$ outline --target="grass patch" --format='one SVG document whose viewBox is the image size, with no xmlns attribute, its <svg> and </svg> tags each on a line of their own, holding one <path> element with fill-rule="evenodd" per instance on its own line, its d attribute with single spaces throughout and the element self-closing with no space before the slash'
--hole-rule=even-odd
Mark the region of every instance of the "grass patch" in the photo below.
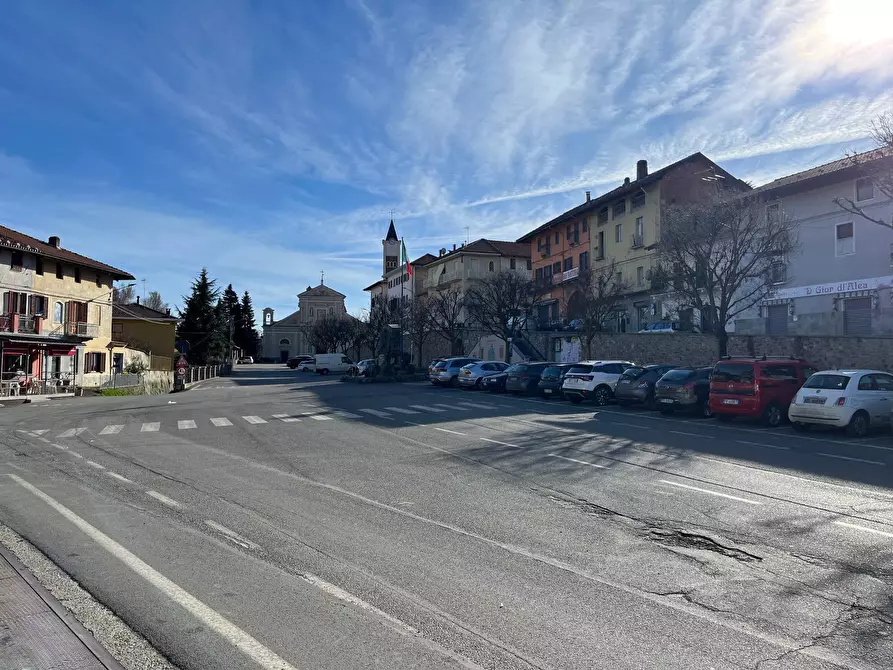
<svg viewBox="0 0 893 670">
<path fill-rule="evenodd" d="M 107 388 L 105 389 L 101 389 L 98 394 L 102 396 L 120 396 L 143 395 L 138 388 L 113 388 L 111 389 Z"/>
</svg>

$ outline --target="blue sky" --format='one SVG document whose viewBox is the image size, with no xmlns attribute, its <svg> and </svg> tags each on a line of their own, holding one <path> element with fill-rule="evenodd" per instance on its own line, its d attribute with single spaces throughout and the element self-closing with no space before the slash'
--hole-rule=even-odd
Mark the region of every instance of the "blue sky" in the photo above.
<svg viewBox="0 0 893 670">
<path fill-rule="evenodd" d="M 257 309 L 271 305 L 281 317 L 296 307 L 295 295 L 326 272 L 326 283 L 345 293 L 352 313 L 368 304 L 362 289 L 380 275 L 381 245 L 391 210 L 413 256 L 466 238 L 512 239 L 582 200 L 587 188 L 598 194 L 634 175 L 636 159 L 646 158 L 652 170 L 698 150 L 754 184 L 843 156 L 849 148 L 865 148 L 868 121 L 893 107 L 893 5 L 887 0 L 542 1 L 390 2 L 380 0 L 149 2 L 23 0 L 5 3 L 0 32 L 0 223 L 39 237 L 60 234 L 64 246 L 128 270 L 175 305 L 203 264 L 223 283 L 251 291 Z"/>
</svg>

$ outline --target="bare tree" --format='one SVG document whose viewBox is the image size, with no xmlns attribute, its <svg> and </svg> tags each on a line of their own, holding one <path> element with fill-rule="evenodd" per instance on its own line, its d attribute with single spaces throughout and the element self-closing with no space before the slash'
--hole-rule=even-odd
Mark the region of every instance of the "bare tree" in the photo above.
<svg viewBox="0 0 893 670">
<path fill-rule="evenodd" d="M 133 303 L 135 299 L 135 294 L 134 287 L 129 285 L 113 288 L 113 302 L 120 305 Z"/>
<path fill-rule="evenodd" d="M 576 320 L 586 359 L 592 359 L 592 341 L 597 333 L 606 330 L 606 322 L 623 296 L 631 290 L 630 283 L 618 278 L 616 264 L 613 260 L 609 264 L 596 269 L 582 270 L 576 288 L 565 301 L 564 310 L 569 320 Z"/>
<path fill-rule="evenodd" d="M 430 310 L 432 329 L 449 343 L 451 355 L 461 355 L 459 335 L 463 328 L 464 299 L 460 289 L 456 286 L 452 286 L 436 293 L 430 297 L 428 303 Z"/>
<path fill-rule="evenodd" d="M 875 150 L 863 153 L 849 153 L 848 162 L 859 169 L 861 176 L 865 178 L 888 200 L 893 199 L 893 111 L 880 115 L 871 125 L 870 136 L 876 145 Z M 837 198 L 833 201 L 845 211 L 858 216 L 870 222 L 889 228 L 893 228 L 893 219 L 886 221 L 879 215 L 872 215 L 850 198 Z"/>
<path fill-rule="evenodd" d="M 160 312 L 165 312 L 169 309 L 169 305 L 164 302 L 159 292 L 155 291 L 150 291 L 146 300 L 145 306 Z"/>
<path fill-rule="evenodd" d="M 411 347 L 417 354 L 418 365 L 423 365 L 422 357 L 424 344 L 429 338 L 433 331 L 432 317 L 428 301 L 422 297 L 417 297 L 408 304 L 404 311 L 404 328 L 408 336 Z"/>
<path fill-rule="evenodd" d="M 756 305 L 771 294 L 773 285 L 784 271 L 786 258 L 799 247 L 795 230 L 783 213 L 767 212 L 765 204 L 756 197 L 737 193 L 716 194 L 711 200 L 692 204 L 670 205 L 662 216 L 660 244 L 658 250 L 659 269 L 652 279 L 654 284 L 666 283 L 669 295 L 683 308 L 693 308 L 702 314 L 701 331 L 714 333 L 717 338 L 720 356 L 727 353 L 727 325 L 738 315 Z"/>
<path fill-rule="evenodd" d="M 351 343 L 353 336 L 352 330 L 353 326 L 352 320 L 344 316 L 326 315 L 312 323 L 307 332 L 308 340 L 317 353 L 336 353 L 344 349 Z"/>
<path fill-rule="evenodd" d="M 517 271 L 505 270 L 477 282 L 467 293 L 465 305 L 470 321 L 478 325 L 486 332 L 500 338 L 505 344 L 506 362 L 510 361 L 511 352 L 510 342 L 526 329 L 528 316 L 534 311 L 541 295 L 539 285 L 525 275 Z"/>
</svg>

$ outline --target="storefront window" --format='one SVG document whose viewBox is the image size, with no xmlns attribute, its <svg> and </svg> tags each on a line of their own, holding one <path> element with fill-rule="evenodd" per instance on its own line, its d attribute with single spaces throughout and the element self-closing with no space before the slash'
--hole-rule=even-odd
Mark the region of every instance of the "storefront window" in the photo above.
<svg viewBox="0 0 893 670">
<path fill-rule="evenodd" d="M 2 378 L 5 380 L 20 376 L 24 376 L 30 372 L 30 358 L 28 354 L 4 354 L 2 360 Z"/>
</svg>

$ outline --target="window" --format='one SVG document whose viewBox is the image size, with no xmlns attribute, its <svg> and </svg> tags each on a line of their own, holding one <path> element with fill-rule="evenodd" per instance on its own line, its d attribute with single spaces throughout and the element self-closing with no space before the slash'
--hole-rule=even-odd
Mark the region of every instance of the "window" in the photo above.
<svg viewBox="0 0 893 670">
<path fill-rule="evenodd" d="M 873 374 L 875 384 L 878 390 L 886 392 L 893 391 L 893 376 L 886 374 Z"/>
<path fill-rule="evenodd" d="M 858 385 L 858 390 L 877 390 L 874 380 L 873 375 L 865 375 L 860 378 Z"/>
<path fill-rule="evenodd" d="M 615 227 L 615 243 L 621 243 L 622 241 L 622 224 L 616 224 Z"/>
<path fill-rule="evenodd" d="M 95 282 L 96 286 L 101 288 L 102 286 L 102 278 L 101 274 L 98 272 L 96 273 Z"/>
<path fill-rule="evenodd" d="M 595 255 L 596 260 L 600 260 L 604 259 L 605 255 L 605 233 L 603 230 L 598 232 L 598 241 L 597 246 L 595 251 L 596 257 Z"/>
<path fill-rule="evenodd" d="M 510 260 L 510 268 L 511 270 L 515 270 L 516 268 L 516 259 L 512 258 Z"/>
<path fill-rule="evenodd" d="M 35 266 L 35 274 L 42 276 L 44 273 L 43 259 L 40 257 L 36 257 Z"/>
<path fill-rule="evenodd" d="M 646 202 L 646 197 L 644 193 L 639 193 L 631 198 L 630 203 L 630 210 L 633 211 L 645 206 Z"/>
<path fill-rule="evenodd" d="M 54 322 L 62 324 L 64 317 L 64 306 L 62 302 L 55 302 L 54 307 L 53 318 Z"/>
<path fill-rule="evenodd" d="M 617 271 L 615 275 L 615 282 L 617 286 L 621 285 L 623 280 L 621 271 Z"/>
<path fill-rule="evenodd" d="M 556 231 L 554 235 L 554 241 L 557 246 L 560 242 L 560 233 Z"/>
<path fill-rule="evenodd" d="M 625 214 L 626 210 L 626 199 L 614 203 L 613 208 L 613 217 L 616 218 Z"/>
<path fill-rule="evenodd" d="M 771 264 L 768 271 L 768 280 L 770 284 L 782 284 L 787 281 L 786 270 L 786 265 L 783 258 L 780 258 Z"/>
<path fill-rule="evenodd" d="M 120 323 L 113 323 L 112 326 L 112 333 L 116 335 L 122 335 L 123 333 L 123 323 L 118 322 Z"/>
<path fill-rule="evenodd" d="M 635 235 L 640 242 L 643 238 L 644 232 L 644 228 L 643 217 L 637 217 L 635 223 Z"/>
<path fill-rule="evenodd" d="M 290 346 L 290 340 L 286 338 L 281 338 L 278 345 L 286 347 Z"/>
<path fill-rule="evenodd" d="M 542 238 L 538 238 L 537 241 L 537 251 L 540 252 L 542 251 L 542 246 L 543 246 L 542 242 Z"/>
<path fill-rule="evenodd" d="M 81 273 L 80 268 L 76 267 L 74 271 L 74 279 L 76 283 L 81 283 Z"/>
<path fill-rule="evenodd" d="M 561 272 L 561 263 L 562 262 L 558 261 L 553 264 L 552 268 L 553 270 L 553 274 L 557 274 Z"/>
<path fill-rule="evenodd" d="M 57 262 L 56 265 L 56 278 L 59 279 L 63 279 L 64 275 L 63 272 L 63 268 L 61 263 Z"/>
<path fill-rule="evenodd" d="M 608 219 L 608 209 L 609 208 L 605 207 L 598 211 L 598 219 L 597 223 L 602 224 L 607 223 Z"/>
<path fill-rule="evenodd" d="M 836 246 L 836 256 L 853 255 L 855 250 L 854 245 L 854 226 L 853 222 L 836 224 L 835 228 Z"/>
<path fill-rule="evenodd" d="M 787 379 L 797 381 L 798 377 L 796 369 L 793 365 L 765 365 L 762 369 L 762 376 L 774 379 Z"/>
<path fill-rule="evenodd" d="M 589 224 L 588 223 L 588 219 L 584 218 L 582 221 L 582 232 L 584 233 L 588 232 L 588 228 Z"/>
<path fill-rule="evenodd" d="M 565 272 L 570 270 L 573 269 L 573 257 L 569 257 L 564 260 L 563 265 L 563 269 Z"/>
<path fill-rule="evenodd" d="M 868 179 L 866 178 L 856 179 L 856 201 L 859 202 L 874 199 L 874 184 Z"/>
<path fill-rule="evenodd" d="M 85 372 L 92 372 L 103 373 L 105 370 L 105 362 L 106 354 L 101 352 L 89 352 L 85 354 Z"/>
<path fill-rule="evenodd" d="M 579 259 L 579 267 L 581 270 L 589 268 L 589 252 L 581 252 Z"/>
<path fill-rule="evenodd" d="M 23 268 L 23 251 L 13 250 L 11 253 L 11 270 L 21 271 Z"/>
<path fill-rule="evenodd" d="M 334 311 L 333 307 L 329 307 L 328 309 L 328 313 L 330 316 L 334 315 Z"/>
<path fill-rule="evenodd" d="M 537 268 L 535 272 L 535 276 L 536 280 L 540 281 L 544 278 L 543 277 L 544 272 L 542 267 L 538 268 Z"/>
<path fill-rule="evenodd" d="M 488 265 L 488 271 L 490 272 L 494 272 L 495 266 L 493 261 L 490 261 Z"/>
<path fill-rule="evenodd" d="M 543 275 L 546 280 L 550 279 L 552 275 L 552 265 L 548 265 L 543 268 Z"/>
<path fill-rule="evenodd" d="M 47 316 L 48 300 L 46 297 L 38 295 L 30 295 L 30 314 L 36 316 L 36 315 Z"/>
<path fill-rule="evenodd" d="M 643 266 L 638 266 L 636 270 L 636 280 L 637 286 L 642 287 L 645 285 L 644 268 Z"/>
<path fill-rule="evenodd" d="M 532 268 L 532 261 L 529 259 L 527 259 L 526 262 L 526 268 L 529 272 Z"/>
<path fill-rule="evenodd" d="M 311 307 L 307 309 L 309 310 L 309 316 L 312 317 L 313 315 L 313 308 Z"/>
<path fill-rule="evenodd" d="M 779 223 L 780 217 L 780 204 L 778 202 L 767 205 L 766 210 L 767 222 L 771 224 Z"/>
</svg>

